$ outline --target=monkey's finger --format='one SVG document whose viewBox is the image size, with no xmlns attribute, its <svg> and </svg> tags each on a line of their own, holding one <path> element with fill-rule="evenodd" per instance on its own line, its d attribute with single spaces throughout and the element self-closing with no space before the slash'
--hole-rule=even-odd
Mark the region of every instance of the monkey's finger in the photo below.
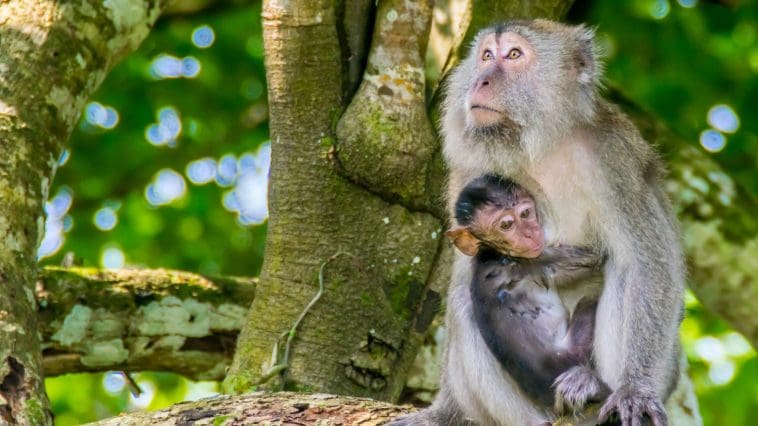
<svg viewBox="0 0 758 426">
<path fill-rule="evenodd" d="M 646 413 L 650 419 L 650 423 L 654 426 L 668 426 L 667 418 L 663 411 L 657 406 L 647 408 Z"/>
</svg>

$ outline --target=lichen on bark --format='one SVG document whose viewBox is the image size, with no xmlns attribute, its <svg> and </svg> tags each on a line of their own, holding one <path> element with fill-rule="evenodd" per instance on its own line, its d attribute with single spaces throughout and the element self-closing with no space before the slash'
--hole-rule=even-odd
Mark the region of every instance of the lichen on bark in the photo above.
<svg viewBox="0 0 758 426">
<path fill-rule="evenodd" d="M 46 375 L 88 371 L 101 371 L 117 369 L 128 371 L 155 370 L 173 371 L 195 379 L 222 379 L 233 354 L 236 339 L 254 295 L 256 279 L 230 278 L 211 278 L 185 272 L 165 270 L 100 270 L 89 268 L 69 268 L 47 267 L 42 272 L 36 288 L 40 309 L 40 331 L 43 341 L 43 363 Z"/>
<path fill-rule="evenodd" d="M 137 46 L 157 17 L 163 2 L 123 1 L 66 3 L 13 0 L 0 3 L 0 38 L 2 45 L 0 52 L 0 156 L 0 239 L 0 343 L 0 382 L 9 386 L 1 386 L 0 420 L 13 424 L 42 425 L 52 423 L 41 375 L 40 343 L 37 334 L 28 331 L 37 329 L 36 307 L 33 290 L 36 271 L 36 249 L 44 221 L 43 207 L 62 147 L 70 133 L 86 100 L 102 80 L 109 68 L 121 57 Z M 140 8 L 144 13 L 134 14 Z"/>
</svg>

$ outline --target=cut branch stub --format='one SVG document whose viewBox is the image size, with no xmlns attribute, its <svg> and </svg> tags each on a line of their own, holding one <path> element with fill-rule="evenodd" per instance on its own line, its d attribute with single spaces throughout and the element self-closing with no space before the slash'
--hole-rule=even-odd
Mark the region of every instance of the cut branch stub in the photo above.
<svg viewBox="0 0 758 426">
<path fill-rule="evenodd" d="M 382 2 L 377 12 L 376 30 L 367 68 L 360 88 L 337 125 L 337 164 L 341 172 L 354 181 L 392 201 L 398 201 L 414 209 L 430 211 L 439 197 L 426 188 L 426 177 L 434 166 L 432 158 L 439 147 L 426 111 L 425 90 L 424 59 L 431 19 L 431 1 L 395 1 Z"/>
</svg>

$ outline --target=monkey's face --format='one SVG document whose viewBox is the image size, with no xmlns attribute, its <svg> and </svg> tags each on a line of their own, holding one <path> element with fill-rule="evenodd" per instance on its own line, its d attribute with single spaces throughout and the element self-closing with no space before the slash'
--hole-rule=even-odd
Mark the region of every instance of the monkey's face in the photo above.
<svg viewBox="0 0 758 426">
<path fill-rule="evenodd" d="M 545 239 L 544 232 L 540 224 L 533 199 L 523 190 L 518 190 L 518 196 L 516 200 L 508 203 L 498 202 L 486 203 L 478 207 L 474 213 L 472 222 L 466 226 L 457 226 L 446 232 L 446 236 L 450 238 L 457 248 L 467 255 L 472 256 L 477 255 L 480 245 L 488 246 L 505 255 L 521 258 L 537 258 L 542 252 L 545 245 Z"/>
<path fill-rule="evenodd" d="M 522 194 L 514 205 L 505 207 L 501 205 L 489 204 L 485 205 L 475 214 L 473 223 L 471 225 L 472 233 L 478 236 L 482 243 L 490 246 L 502 253 L 513 257 L 524 258 L 536 258 L 542 253 L 545 243 L 544 231 L 540 225 L 532 198 Z"/>
<path fill-rule="evenodd" d="M 503 126 L 509 126 L 514 116 L 513 102 L 525 102 L 527 94 L 524 88 L 529 86 L 536 53 L 533 46 L 522 36 L 514 32 L 492 33 L 483 36 L 474 53 L 476 60 L 476 78 L 468 91 L 466 102 L 468 114 L 467 126 L 476 129 Z"/>
<path fill-rule="evenodd" d="M 495 140 L 509 143 L 526 132 L 538 133 L 539 143 L 548 143 L 547 139 L 560 137 L 576 123 L 588 122 L 594 115 L 597 85 L 600 73 L 593 39 L 595 34 L 581 25 L 575 27 L 549 21 L 536 20 L 511 22 L 481 31 L 469 54 L 456 69 L 448 82 L 444 121 L 447 133 L 461 132 L 466 140 L 481 142 Z"/>
</svg>

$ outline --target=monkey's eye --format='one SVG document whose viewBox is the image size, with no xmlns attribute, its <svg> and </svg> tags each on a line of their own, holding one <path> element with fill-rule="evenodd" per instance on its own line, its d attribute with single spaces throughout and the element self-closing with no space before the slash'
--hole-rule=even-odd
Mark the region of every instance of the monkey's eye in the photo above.
<svg viewBox="0 0 758 426">
<path fill-rule="evenodd" d="M 516 59 L 522 56 L 522 52 L 520 49 L 516 48 L 512 48 L 508 53 L 507 55 L 507 59 L 512 59 L 510 60 Z"/>
<path fill-rule="evenodd" d="M 482 56 L 482 61 L 486 62 L 490 61 L 494 59 L 494 55 L 489 49 L 485 50 Z"/>
<path fill-rule="evenodd" d="M 512 227 L 513 223 L 513 221 L 511 220 L 502 220 L 500 224 L 500 228 L 504 230 L 508 230 Z"/>
<path fill-rule="evenodd" d="M 531 209 L 525 209 L 520 213 L 520 217 L 523 219 L 526 219 L 530 217 L 531 215 Z"/>
</svg>

